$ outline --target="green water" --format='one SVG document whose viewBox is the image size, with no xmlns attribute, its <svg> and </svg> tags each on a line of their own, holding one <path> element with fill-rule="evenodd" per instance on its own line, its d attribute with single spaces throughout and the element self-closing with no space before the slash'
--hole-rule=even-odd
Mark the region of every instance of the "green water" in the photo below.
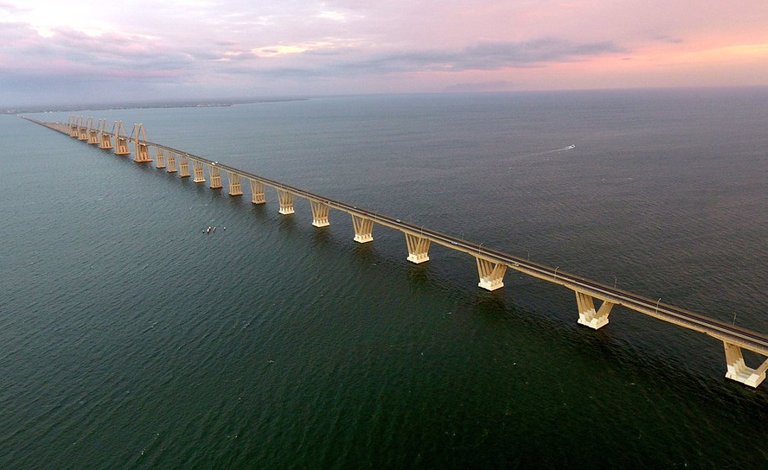
<svg viewBox="0 0 768 470">
<path fill-rule="evenodd" d="M 274 193 L 266 206 L 252 206 L 249 194 L 237 199 L 149 166 L 140 166 L 14 117 L 2 117 L 0 232 L 0 468 L 227 467 L 639 467 L 764 467 L 768 394 L 726 380 L 721 343 L 622 309 L 615 309 L 608 326 L 597 332 L 579 326 L 572 292 L 508 272 L 503 290 L 488 294 L 478 289 L 473 258 L 433 246 L 427 265 L 407 264 L 403 235 L 376 226 L 373 244 L 355 244 L 349 216 L 332 212 L 330 228 L 312 228 L 308 204 L 298 200 L 294 216 L 279 216 Z M 766 313 L 767 157 L 768 93 L 661 93 L 336 98 L 224 108 L 93 111 L 94 116 L 145 122 L 150 139 L 313 191 L 483 243 L 764 332 L 768 330 Z"/>
</svg>

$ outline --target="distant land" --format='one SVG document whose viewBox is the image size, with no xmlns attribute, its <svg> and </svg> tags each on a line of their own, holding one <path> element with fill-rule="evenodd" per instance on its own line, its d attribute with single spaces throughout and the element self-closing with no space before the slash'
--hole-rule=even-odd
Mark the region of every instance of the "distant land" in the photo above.
<svg viewBox="0 0 768 470">
<path fill-rule="evenodd" d="M 16 106 L 0 106 L 0 114 L 14 114 L 48 112 L 74 112 L 88 110 L 107 110 L 163 108 L 218 107 L 227 107 L 241 104 L 304 101 L 319 97 L 327 98 L 353 96 L 348 94 L 325 94 L 321 95 L 286 96 L 251 98 L 164 100 L 133 101 L 75 104 L 24 105 Z M 763 92 L 768 91 L 768 86 L 758 86 L 711 87 L 704 87 L 632 88 L 536 90 L 499 91 L 458 87 L 454 89 L 447 89 L 441 93 L 422 93 L 426 94 L 483 94 L 487 93 L 496 94 L 562 94 L 583 93 L 594 94 L 617 93 L 679 93 L 683 92 L 700 94 L 705 93 L 719 93 L 736 91 L 751 92 Z M 375 96 L 381 94 L 361 94 L 355 96 Z"/>
<path fill-rule="evenodd" d="M 142 101 L 135 102 L 107 103 L 94 103 L 78 105 L 50 105 L 16 106 L 0 107 L 0 114 L 11 114 L 45 112 L 52 112 L 92 110 L 109 110 L 155 108 L 177 108 L 200 107 L 226 107 L 241 104 L 299 101 L 309 100 L 309 97 L 277 97 L 275 98 L 248 98 L 217 100 Z"/>
</svg>

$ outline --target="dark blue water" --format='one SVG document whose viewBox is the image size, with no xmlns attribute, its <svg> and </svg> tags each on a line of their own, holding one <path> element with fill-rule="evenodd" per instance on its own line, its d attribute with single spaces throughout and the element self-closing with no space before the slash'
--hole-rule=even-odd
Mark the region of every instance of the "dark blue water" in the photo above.
<svg viewBox="0 0 768 470">
<path fill-rule="evenodd" d="M 608 326 L 596 332 L 579 326 L 572 292 L 509 272 L 502 292 L 480 292 L 473 258 L 433 246 L 427 265 L 410 265 L 402 235 L 376 226 L 373 244 L 356 245 L 348 216 L 332 212 L 328 229 L 312 228 L 308 204 L 298 200 L 296 215 L 280 217 L 273 192 L 266 206 L 251 206 L 249 194 L 240 199 L 101 151 L 15 117 L 2 117 L 0 264 L 0 468 L 170 467 L 586 466 L 765 466 L 768 393 L 727 380 L 720 342 L 616 307 Z M 144 123 L 153 140 L 347 202 L 421 224 L 763 332 L 768 332 L 768 248 L 768 90 L 689 91 L 349 97 L 216 108 L 138 109 L 87 112 L 97 117 Z M 68 115 L 48 113 L 35 118 L 66 121 Z M 209 224 L 219 227 L 213 235 L 201 233 Z"/>
</svg>

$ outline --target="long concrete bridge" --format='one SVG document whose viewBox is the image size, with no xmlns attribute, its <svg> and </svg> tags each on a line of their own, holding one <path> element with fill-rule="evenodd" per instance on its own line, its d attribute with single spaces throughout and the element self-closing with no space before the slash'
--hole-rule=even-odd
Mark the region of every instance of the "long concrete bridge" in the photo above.
<svg viewBox="0 0 768 470">
<path fill-rule="evenodd" d="M 152 148 L 157 168 L 184 177 L 192 177 L 195 183 L 205 183 L 207 171 L 210 189 L 223 189 L 222 173 L 226 173 L 229 196 L 243 196 L 242 181 L 249 181 L 253 204 L 264 204 L 266 200 L 265 188 L 270 188 L 276 192 L 279 204 L 279 213 L 284 215 L 293 214 L 295 197 L 310 201 L 313 227 L 329 226 L 329 213 L 331 209 L 347 213 L 351 216 L 355 242 L 365 243 L 372 242 L 374 224 L 399 231 L 404 234 L 408 253 L 407 260 L 417 264 L 429 261 L 429 247 L 434 244 L 465 253 L 476 259 L 480 288 L 491 291 L 504 287 L 503 280 L 507 270 L 511 269 L 548 282 L 560 285 L 574 292 L 578 314 L 578 323 L 595 330 L 607 325 L 612 308 L 617 305 L 696 332 L 703 333 L 722 342 L 724 346 L 727 378 L 755 387 L 764 381 L 768 367 L 768 336 L 649 298 L 629 292 L 487 247 L 398 219 L 335 200 L 167 146 L 147 141 L 143 124 L 135 124 L 129 136 L 121 121 L 114 122 L 110 132 L 105 121 L 71 117 L 67 123 L 47 122 L 26 119 L 120 156 L 130 156 L 129 142 L 133 144 L 134 161 L 141 164 L 152 162 Z M 764 357 L 762 364 L 755 368 L 746 365 L 742 350 L 751 351 Z"/>
</svg>

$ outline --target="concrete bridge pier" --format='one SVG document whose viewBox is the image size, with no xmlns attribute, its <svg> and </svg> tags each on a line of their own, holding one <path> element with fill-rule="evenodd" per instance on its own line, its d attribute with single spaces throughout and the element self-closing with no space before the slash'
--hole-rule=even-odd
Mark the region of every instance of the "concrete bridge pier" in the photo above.
<svg viewBox="0 0 768 470">
<path fill-rule="evenodd" d="M 94 124 L 92 117 L 88 122 L 88 138 L 87 143 L 91 145 L 99 145 L 100 141 L 98 134 L 99 130 L 94 126 Z"/>
<path fill-rule="evenodd" d="M 352 215 L 353 225 L 355 233 L 354 241 L 360 243 L 365 243 L 373 241 L 372 233 L 373 227 L 373 220 L 360 216 Z"/>
<path fill-rule="evenodd" d="M 81 118 L 78 129 L 78 140 L 87 142 L 88 140 L 88 131 L 87 122 L 85 118 Z"/>
<path fill-rule="evenodd" d="M 101 135 L 101 141 L 99 145 L 99 148 L 105 150 L 111 150 L 113 149 L 112 138 L 111 134 L 107 133 L 108 132 L 103 132 Z"/>
<path fill-rule="evenodd" d="M 405 233 L 406 242 L 408 251 L 408 255 L 407 260 L 413 263 L 418 264 L 429 261 L 428 251 L 431 243 L 428 238 L 420 237 L 416 235 Z"/>
<path fill-rule="evenodd" d="M 115 147 L 114 151 L 115 155 L 122 156 L 130 155 L 130 151 L 128 145 L 128 138 L 125 133 L 122 121 L 116 121 L 113 125 L 113 134 L 115 138 Z"/>
<path fill-rule="evenodd" d="M 210 179 L 211 179 L 210 185 L 210 189 L 221 189 L 223 186 L 221 181 L 221 177 L 219 168 L 214 164 L 209 165 L 205 165 L 208 167 Z"/>
<path fill-rule="evenodd" d="M 78 118 L 74 117 L 75 116 L 70 116 L 68 123 L 69 131 L 69 136 L 73 138 L 78 138 L 79 130 Z"/>
<path fill-rule="evenodd" d="M 100 135 L 100 139 L 99 148 L 105 150 L 109 150 L 113 149 L 112 136 L 106 129 L 106 120 L 102 119 L 100 122 L 100 127 L 99 131 Z"/>
<path fill-rule="evenodd" d="M 238 174 L 227 171 L 229 186 L 229 195 L 234 197 L 235 196 L 241 196 L 243 195 L 240 178 Z"/>
<path fill-rule="evenodd" d="M 149 149 L 146 140 L 146 132 L 142 123 L 135 124 L 131 135 L 133 139 L 134 147 L 134 162 L 139 163 L 147 163 L 152 161 L 149 154 Z"/>
<path fill-rule="evenodd" d="M 748 367 L 745 363 L 741 348 L 738 346 L 724 341 L 724 346 L 727 369 L 726 378 L 731 379 L 752 387 L 756 387 L 762 383 L 765 379 L 768 368 L 768 360 L 765 360 L 762 365 L 755 369 Z"/>
<path fill-rule="evenodd" d="M 193 169 L 194 175 L 193 182 L 197 183 L 201 183 L 205 182 L 204 172 L 203 167 L 203 163 L 197 160 L 193 160 Z"/>
<path fill-rule="evenodd" d="M 188 159 L 184 156 L 180 156 L 179 158 L 180 166 L 180 172 L 179 176 L 182 178 L 190 177 L 191 176 L 189 168 L 189 163 Z"/>
<path fill-rule="evenodd" d="M 176 158 L 174 152 L 170 151 L 169 152 L 169 153 L 167 161 L 167 172 L 169 173 L 173 173 L 177 172 L 176 162 Z"/>
<path fill-rule="evenodd" d="M 166 168 L 164 153 L 162 149 L 158 147 L 156 147 L 156 168 L 161 169 Z"/>
<path fill-rule="evenodd" d="M 503 264 L 493 262 L 476 256 L 477 265 L 479 277 L 479 281 L 478 286 L 484 289 L 491 291 L 504 287 L 503 278 L 507 270 L 507 266 Z"/>
<path fill-rule="evenodd" d="M 135 148 L 134 158 L 134 162 L 139 163 L 148 163 L 152 161 L 149 155 L 149 150 L 147 145 L 143 142 L 135 143 L 134 150 Z"/>
<path fill-rule="evenodd" d="M 252 203 L 257 205 L 266 203 L 266 201 L 264 185 L 260 181 L 249 179 L 250 186 L 252 195 Z"/>
<path fill-rule="evenodd" d="M 593 296 L 577 291 L 575 291 L 576 298 L 579 315 L 578 323 L 593 329 L 598 329 L 606 325 L 609 321 L 608 317 L 614 304 L 605 300 L 598 310 L 595 309 Z"/>
<path fill-rule="evenodd" d="M 279 203 L 279 213 L 283 215 L 288 215 L 294 213 L 294 209 L 293 194 L 285 190 L 277 188 Z"/>
<path fill-rule="evenodd" d="M 130 150 L 129 150 L 127 138 L 123 136 L 118 136 L 116 139 L 116 143 L 115 154 L 119 156 L 125 156 L 130 155 Z"/>
<path fill-rule="evenodd" d="M 314 200 L 310 200 L 313 220 L 312 225 L 316 227 L 324 227 L 330 225 L 329 220 L 329 206 L 326 204 L 319 201 Z"/>
</svg>

